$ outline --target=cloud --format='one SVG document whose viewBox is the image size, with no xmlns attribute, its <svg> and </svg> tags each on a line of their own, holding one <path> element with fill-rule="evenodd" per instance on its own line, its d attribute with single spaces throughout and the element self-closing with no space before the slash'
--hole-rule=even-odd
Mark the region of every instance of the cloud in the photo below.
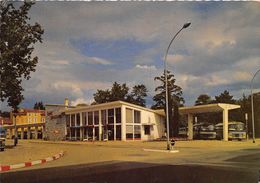
<svg viewBox="0 0 260 183">
<path fill-rule="evenodd" d="M 150 66 L 146 65 L 140 65 L 138 64 L 134 67 L 141 69 L 155 70 L 157 70 L 157 68 L 153 65 Z"/>
<path fill-rule="evenodd" d="M 85 104 L 89 105 L 95 101 L 93 99 L 89 100 L 87 100 L 84 98 L 77 98 L 77 99 L 70 102 L 71 105 L 74 106 L 78 105 L 79 104 Z"/>
<path fill-rule="evenodd" d="M 93 62 L 93 64 L 109 65 L 111 65 L 114 64 L 109 61 L 101 58 L 93 57 L 89 57 L 91 61 L 89 62 Z"/>
<path fill-rule="evenodd" d="M 208 3 L 198 2 L 194 3 L 184 2 L 166 2 L 162 3 L 136 2 L 95 3 L 77 2 L 37 2 L 30 11 L 31 21 L 40 23 L 44 29 L 43 44 L 36 44 L 34 54 L 39 57 L 39 62 L 30 80 L 23 82 L 25 90 L 24 92 L 26 99 L 23 105 L 28 105 L 39 99 L 49 102 L 62 102 L 64 97 L 68 97 L 75 101 L 80 99 L 91 100 L 96 89 L 105 89 L 110 87 L 114 81 L 132 85 L 143 83 L 147 84 L 151 97 L 154 93 L 154 89 L 157 85 L 153 78 L 162 74 L 164 54 L 171 38 L 182 26 L 184 22 L 191 21 L 191 26 L 180 33 L 171 46 L 167 60 L 169 69 L 174 73 L 177 82 L 183 89 L 187 104 L 193 104 L 199 94 L 208 93 L 213 96 L 225 89 L 229 89 L 237 95 L 248 86 L 248 80 L 260 65 L 260 55 L 259 51 L 260 43 L 260 24 L 258 20 L 260 16 L 260 4 L 255 2 L 245 2 L 230 3 L 226 2 Z"/>
</svg>

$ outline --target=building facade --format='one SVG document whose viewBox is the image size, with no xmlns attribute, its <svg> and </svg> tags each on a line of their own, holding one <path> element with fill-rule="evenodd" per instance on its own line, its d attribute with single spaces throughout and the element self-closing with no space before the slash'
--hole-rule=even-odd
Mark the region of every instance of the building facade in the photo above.
<svg viewBox="0 0 260 183">
<path fill-rule="evenodd" d="M 130 140 L 151 140 L 159 138 L 165 135 L 164 116 L 153 110 L 132 104 L 120 101 L 106 103 L 88 106 L 69 108 L 65 108 L 56 112 L 49 116 L 47 114 L 46 133 L 49 140 L 62 140 L 66 139 L 71 140 L 123 140 L 123 141 Z M 54 132 L 61 135 L 59 139 L 53 137 Z M 62 131 L 64 128 L 64 134 Z"/>
<path fill-rule="evenodd" d="M 43 133 L 45 126 L 45 112 L 44 110 L 26 109 L 19 109 L 17 113 L 10 112 L 10 118 L 12 122 L 12 125 L 6 125 L 5 127 L 7 130 L 7 137 L 9 138 L 13 138 L 15 134 L 15 127 L 17 130 L 17 134 L 18 138 L 23 139 L 39 139 L 43 138 Z"/>
</svg>

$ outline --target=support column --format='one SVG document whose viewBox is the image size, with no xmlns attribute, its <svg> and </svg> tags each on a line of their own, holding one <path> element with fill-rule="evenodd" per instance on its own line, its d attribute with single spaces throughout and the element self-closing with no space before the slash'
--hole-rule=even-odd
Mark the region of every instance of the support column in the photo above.
<svg viewBox="0 0 260 183">
<path fill-rule="evenodd" d="M 21 128 L 21 139 L 24 139 L 24 128 Z"/>
<path fill-rule="evenodd" d="M 125 106 L 121 106 L 121 139 L 122 141 L 126 141 L 126 110 Z"/>
<path fill-rule="evenodd" d="M 69 131 L 70 135 L 70 141 L 72 138 L 72 128 L 70 127 L 69 129 L 70 133 Z"/>
<path fill-rule="evenodd" d="M 83 138 L 83 128 L 80 128 L 80 139 L 82 142 Z"/>
<path fill-rule="evenodd" d="M 95 137 L 95 127 L 92 128 L 93 135 L 92 139 L 93 137 L 93 141 L 96 140 Z"/>
<path fill-rule="evenodd" d="M 101 118 L 102 118 L 101 114 L 101 110 L 99 110 L 99 141 L 102 141 L 102 123 Z"/>
<path fill-rule="evenodd" d="M 9 132 L 10 135 L 9 138 L 12 139 L 13 133 L 13 129 L 11 129 L 13 128 L 9 129 L 10 134 Z"/>
<path fill-rule="evenodd" d="M 76 141 L 77 139 L 77 128 L 74 128 L 75 132 L 75 136 L 74 137 Z"/>
<path fill-rule="evenodd" d="M 223 111 L 223 139 L 224 141 L 228 141 L 228 111 L 229 110 L 225 109 Z"/>
<path fill-rule="evenodd" d="M 188 117 L 188 139 L 191 140 L 193 139 L 193 114 L 190 114 L 189 112 Z"/>
<path fill-rule="evenodd" d="M 29 126 L 27 129 L 27 139 L 30 139 L 31 137 L 31 130 Z"/>
<path fill-rule="evenodd" d="M 38 139 L 38 127 L 36 125 L 35 130 L 35 139 Z"/>
<path fill-rule="evenodd" d="M 45 139 L 46 135 L 46 131 L 45 126 L 44 124 L 42 127 L 42 139 Z"/>
<path fill-rule="evenodd" d="M 116 139 L 116 109 L 114 107 L 114 142 Z"/>
</svg>

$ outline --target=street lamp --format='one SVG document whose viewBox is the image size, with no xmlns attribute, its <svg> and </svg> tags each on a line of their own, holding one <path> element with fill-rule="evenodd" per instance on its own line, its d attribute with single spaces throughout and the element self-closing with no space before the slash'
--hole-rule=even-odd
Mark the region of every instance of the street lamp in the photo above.
<svg viewBox="0 0 260 183">
<path fill-rule="evenodd" d="M 253 139 L 253 143 L 255 143 L 255 134 L 254 119 L 254 112 L 253 97 L 253 81 L 258 72 L 260 72 L 260 69 L 258 70 L 257 71 L 254 75 L 251 81 L 251 104 L 252 118 L 252 127 Z"/>
<path fill-rule="evenodd" d="M 164 62 L 164 66 L 165 78 L 165 82 L 166 98 L 166 117 L 167 133 L 167 150 L 170 150 L 171 148 L 171 146 L 169 138 L 169 119 L 168 110 L 169 112 L 168 107 L 168 86 L 167 69 L 167 57 L 169 49 L 173 41 L 180 32 L 184 29 L 190 26 L 192 24 L 190 23 L 185 23 L 181 29 L 176 33 L 170 42 L 170 43 L 166 51 Z"/>
</svg>

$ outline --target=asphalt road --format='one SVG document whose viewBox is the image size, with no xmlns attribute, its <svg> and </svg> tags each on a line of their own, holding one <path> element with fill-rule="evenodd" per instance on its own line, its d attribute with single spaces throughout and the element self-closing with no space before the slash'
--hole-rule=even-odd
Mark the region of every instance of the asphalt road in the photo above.
<svg viewBox="0 0 260 183">
<path fill-rule="evenodd" d="M 180 183 L 190 182 L 195 183 L 219 183 L 223 182 L 234 183 L 257 183 L 259 178 L 259 172 L 254 169 L 249 169 L 230 167 L 209 166 L 191 165 L 168 165 L 144 163 L 132 162 L 110 161 L 106 162 L 93 164 L 87 164 L 49 168 L 29 170 L 13 172 L 8 172 L 0 174 L 0 183 L 135 183 L 165 183 L 169 182 Z"/>
</svg>

